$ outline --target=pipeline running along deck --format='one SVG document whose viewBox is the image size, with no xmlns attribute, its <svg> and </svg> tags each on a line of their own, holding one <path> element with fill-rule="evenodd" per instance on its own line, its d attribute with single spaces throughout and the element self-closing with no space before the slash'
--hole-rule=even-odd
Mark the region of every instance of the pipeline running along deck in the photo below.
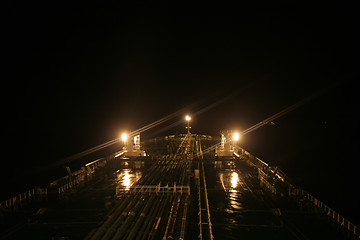
<svg viewBox="0 0 360 240">
<path fill-rule="evenodd" d="M 186 134 L 181 140 L 174 154 L 159 155 L 152 157 L 136 157 L 130 158 L 113 156 L 107 160 L 100 170 L 95 172 L 94 176 L 74 191 L 54 193 L 59 194 L 60 200 L 44 201 L 23 209 L 25 218 L 19 217 L 15 225 L 8 228 L 1 234 L 1 239 L 25 239 L 29 236 L 36 236 L 36 239 L 89 239 L 93 240 L 118 239 L 272 239 L 360 239 L 356 227 L 354 232 L 348 231 L 343 226 L 339 227 L 329 215 L 311 202 L 300 199 L 300 195 L 293 194 L 293 186 L 287 186 L 285 177 L 262 161 L 252 156 L 243 149 L 233 157 L 215 157 L 209 153 L 204 156 L 200 136 L 193 134 Z"/>
</svg>

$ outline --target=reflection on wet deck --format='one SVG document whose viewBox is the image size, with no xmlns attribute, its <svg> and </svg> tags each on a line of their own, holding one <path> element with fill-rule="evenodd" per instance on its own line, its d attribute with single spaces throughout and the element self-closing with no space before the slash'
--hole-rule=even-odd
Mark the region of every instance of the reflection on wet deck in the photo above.
<svg viewBox="0 0 360 240">
<path fill-rule="evenodd" d="M 235 171 L 223 171 L 219 173 L 219 178 L 221 182 L 222 186 L 224 190 L 227 194 L 227 200 L 228 204 L 225 209 L 225 212 L 229 213 L 233 213 L 236 211 L 242 210 L 243 208 L 241 200 L 242 193 L 238 190 L 241 188 L 239 173 Z"/>
<path fill-rule="evenodd" d="M 217 209 L 213 215 L 214 229 L 216 236 L 222 236 L 222 239 L 237 239 L 239 235 L 244 234 L 244 229 L 253 228 L 257 228 L 260 226 L 278 227 L 280 223 L 274 217 L 260 199 L 256 198 L 248 185 L 250 183 L 244 179 L 249 178 L 249 172 L 240 170 L 235 161 L 228 160 L 226 161 L 215 161 L 213 165 L 216 173 L 216 180 L 221 186 L 224 195 L 213 192 L 209 198 L 211 199 L 210 204 Z"/>
<path fill-rule="evenodd" d="M 231 190 L 236 192 L 236 188 L 238 184 L 239 180 L 239 178 L 238 173 L 234 172 L 232 172 L 231 177 L 231 186 L 233 189 Z"/>
<path fill-rule="evenodd" d="M 125 190 L 129 190 L 132 185 L 134 184 L 142 177 L 143 173 L 143 169 L 145 165 L 143 161 L 139 161 L 129 162 L 126 161 L 121 164 L 120 169 L 119 169 L 115 172 L 117 185 L 125 188 Z"/>
</svg>

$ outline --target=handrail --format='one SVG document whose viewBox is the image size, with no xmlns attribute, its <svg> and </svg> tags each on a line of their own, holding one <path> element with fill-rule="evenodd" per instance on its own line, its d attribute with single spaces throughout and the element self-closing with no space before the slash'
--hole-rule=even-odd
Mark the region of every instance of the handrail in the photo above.
<svg viewBox="0 0 360 240">
<path fill-rule="evenodd" d="M 353 234 L 360 239 L 360 228 L 358 227 L 354 224 L 331 208 L 308 192 L 302 189 L 291 184 L 290 183 L 289 190 L 289 195 L 292 196 L 300 197 L 299 201 L 300 200 L 302 199 L 307 200 L 314 204 L 317 208 L 323 211 L 327 216 L 331 218 L 338 224 L 345 229 Z"/>
<path fill-rule="evenodd" d="M 299 202 L 301 199 L 310 201 L 313 205 L 322 211 L 328 216 L 332 219 L 341 227 L 345 228 L 349 232 L 353 234 L 360 239 L 360 228 L 351 222 L 321 201 L 308 192 L 299 187 L 293 185 L 290 180 L 286 175 L 281 169 L 276 169 L 275 171 L 266 163 L 243 149 L 239 147 L 242 153 L 241 155 L 244 156 L 258 168 L 259 180 L 269 189 L 275 194 L 278 192 L 274 184 L 269 183 L 264 177 L 269 175 L 262 171 L 260 167 L 266 167 L 270 171 L 280 180 L 289 186 L 289 197 L 294 196 L 298 197 Z"/>
<path fill-rule="evenodd" d="M 85 175 L 89 175 L 93 173 L 97 167 L 103 167 L 106 163 L 106 158 L 101 158 L 96 160 L 85 165 L 86 170 L 82 169 L 77 171 L 73 173 L 72 179 L 68 182 L 69 176 L 63 177 L 56 180 L 50 183 L 49 186 L 50 188 L 57 185 L 61 180 L 68 181 L 59 187 L 58 185 L 58 190 L 59 198 L 64 193 L 72 188 L 77 185 L 85 179 Z M 4 201 L 0 202 L 0 207 L 12 207 L 22 203 L 27 200 L 32 200 L 37 197 L 38 198 L 47 197 L 48 192 L 48 188 L 36 187 L 32 189 L 17 195 Z"/>
<path fill-rule="evenodd" d="M 126 187 L 120 186 L 116 188 L 116 193 L 117 195 L 124 192 L 135 192 L 135 193 L 139 192 L 158 193 L 177 193 L 190 195 L 190 186 L 181 186 L 183 185 L 177 186 L 179 185 L 174 184 L 174 186 L 166 186 L 160 187 L 160 185 L 135 185 L 128 187 Z"/>
<path fill-rule="evenodd" d="M 22 203 L 23 202 L 27 200 L 33 200 L 37 197 L 43 198 L 41 197 L 45 196 L 46 198 L 47 194 L 47 188 L 43 188 L 37 187 L 22 193 L 13 197 L 2 202 L 0 202 L 0 206 L 3 207 L 12 207 Z"/>
</svg>

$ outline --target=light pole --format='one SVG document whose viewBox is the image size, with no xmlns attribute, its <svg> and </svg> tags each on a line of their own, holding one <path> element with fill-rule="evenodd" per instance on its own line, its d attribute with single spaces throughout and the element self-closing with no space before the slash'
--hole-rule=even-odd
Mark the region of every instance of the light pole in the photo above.
<svg viewBox="0 0 360 240">
<path fill-rule="evenodd" d="M 190 127 L 189 123 L 191 119 L 192 118 L 188 115 L 186 115 L 185 119 L 187 122 L 187 126 L 188 134 L 190 134 Z"/>
</svg>

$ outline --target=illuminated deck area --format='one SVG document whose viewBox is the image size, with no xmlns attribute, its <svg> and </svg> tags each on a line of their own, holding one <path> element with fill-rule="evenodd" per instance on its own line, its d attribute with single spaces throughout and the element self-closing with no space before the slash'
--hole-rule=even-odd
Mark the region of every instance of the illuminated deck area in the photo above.
<svg viewBox="0 0 360 240">
<path fill-rule="evenodd" d="M 152 156 L 128 157 L 123 154 L 116 153 L 102 160 L 87 164 L 88 171 L 75 173 L 67 183 L 59 181 L 47 190 L 46 198 L 41 201 L 35 201 L 16 210 L 4 212 L 10 221 L 3 223 L 1 239 L 25 239 L 29 236 L 36 236 L 37 239 L 211 239 L 359 239 L 357 228 L 344 220 L 342 224 L 316 200 L 295 186 L 289 185 L 287 177 L 279 170 L 272 168 L 240 147 L 232 147 L 233 156 L 214 156 L 215 151 L 204 151 L 205 144 L 200 141 L 204 138 L 194 134 L 188 134 L 178 138 L 178 146 L 175 152 L 164 155 L 159 154 Z M 159 140 L 154 150 L 159 151 Z M 169 144 L 163 147 L 169 149 Z"/>
</svg>

